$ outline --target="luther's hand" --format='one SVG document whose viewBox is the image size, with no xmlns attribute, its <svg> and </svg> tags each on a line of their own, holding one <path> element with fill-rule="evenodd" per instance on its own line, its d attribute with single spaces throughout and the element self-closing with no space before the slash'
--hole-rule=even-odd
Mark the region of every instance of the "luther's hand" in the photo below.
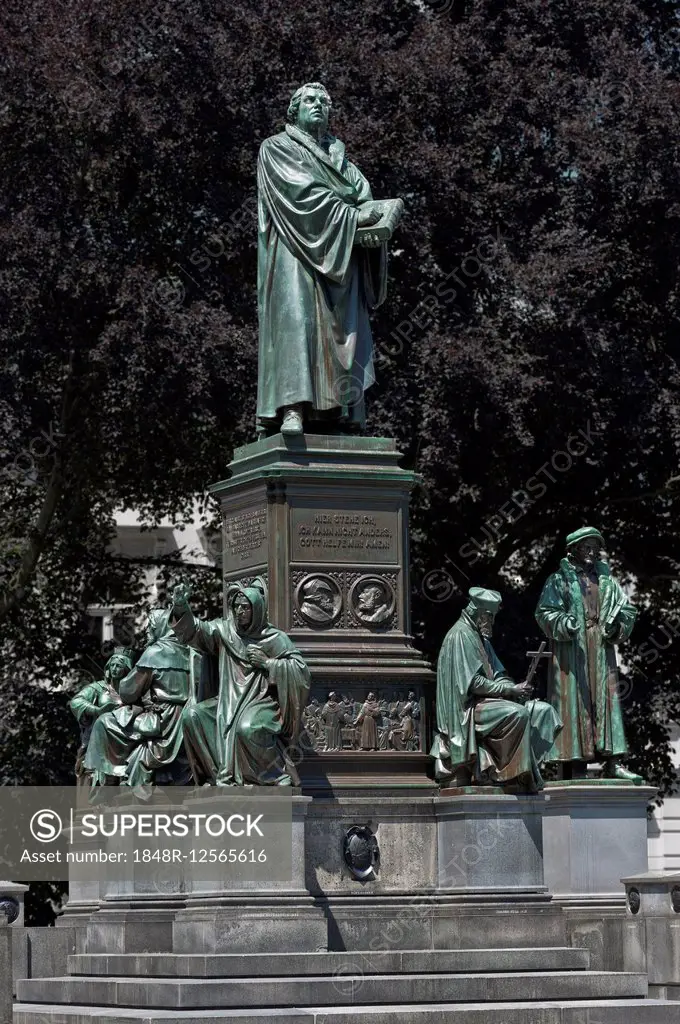
<svg viewBox="0 0 680 1024">
<path fill-rule="evenodd" d="M 380 237 L 375 233 L 369 233 L 357 240 L 359 244 L 365 247 L 379 247 L 382 243 Z"/>
<path fill-rule="evenodd" d="M 265 668 L 269 659 L 261 649 L 253 645 L 249 645 L 246 650 L 246 656 L 251 666 L 259 668 Z"/>
<path fill-rule="evenodd" d="M 380 214 L 370 203 L 359 208 L 357 223 L 357 227 L 364 227 L 376 224 L 381 218 Z"/>
</svg>

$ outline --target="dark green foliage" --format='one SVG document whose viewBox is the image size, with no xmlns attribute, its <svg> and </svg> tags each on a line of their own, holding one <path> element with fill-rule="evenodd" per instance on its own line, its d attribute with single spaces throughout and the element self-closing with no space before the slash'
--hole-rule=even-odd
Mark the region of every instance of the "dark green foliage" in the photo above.
<svg viewBox="0 0 680 1024">
<path fill-rule="evenodd" d="M 392 249 L 390 300 L 375 319 L 379 382 L 369 397 L 369 431 L 394 435 L 424 482 L 413 498 L 412 555 L 414 629 L 419 643 L 433 655 L 471 584 L 499 587 L 507 596 L 496 647 L 519 676 L 538 634 L 532 615 L 543 577 L 557 565 L 565 533 L 587 522 L 603 529 L 617 573 L 635 582 L 640 621 L 624 654 L 629 672 L 625 703 L 637 767 L 664 789 L 672 782 L 665 728 L 678 711 L 677 640 L 661 652 L 652 642 L 678 605 L 678 271 L 680 238 L 678 11 L 677 0 L 602 0 L 435 3 L 395 0 L 329 3 L 94 0 L 5 0 L 0 31 L 1 133 L 0 378 L 0 519 L 5 597 L 0 605 L 3 717 L 0 777 L 5 783 L 69 779 L 76 735 L 60 694 L 42 687 L 64 681 L 70 686 L 103 659 L 88 637 L 83 606 L 117 592 L 134 592 L 141 567 L 114 561 L 107 551 L 117 506 L 137 506 L 150 518 L 188 515 L 192 498 L 224 475 L 233 447 L 253 438 L 256 364 L 255 160 L 261 139 L 281 129 L 290 94 L 301 81 L 323 79 L 334 97 L 333 126 L 379 196 L 403 195 L 408 214 Z M 202 603 L 217 608 L 219 578 L 203 572 Z"/>
</svg>

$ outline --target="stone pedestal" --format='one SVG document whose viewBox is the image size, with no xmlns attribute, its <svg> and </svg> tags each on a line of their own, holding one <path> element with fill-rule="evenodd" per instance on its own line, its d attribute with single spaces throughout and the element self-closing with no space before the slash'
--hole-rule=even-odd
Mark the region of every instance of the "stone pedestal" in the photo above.
<svg viewBox="0 0 680 1024">
<path fill-rule="evenodd" d="M 647 972 L 649 980 L 649 993 L 652 998 L 680 1000 L 680 872 L 651 872 L 623 878 L 626 889 L 626 919 L 624 935 L 624 970 Z"/>
<path fill-rule="evenodd" d="M 176 914 L 173 926 L 173 948 L 175 952 L 235 953 L 276 952 L 289 948 L 309 952 L 327 948 L 327 926 L 323 910 L 316 906 L 306 887 L 305 875 L 309 857 L 307 849 L 306 818 L 312 798 L 295 793 L 292 798 L 291 875 L 287 880 L 263 882 L 224 881 L 218 886 L 206 883 L 187 885 L 184 890 L 186 905 Z"/>
<path fill-rule="evenodd" d="M 106 893 L 107 883 L 96 878 L 84 879 L 73 865 L 69 864 L 68 869 L 69 893 L 65 912 L 56 919 L 55 927 L 69 930 L 76 953 L 86 953 L 88 948 L 88 932 L 91 915 L 97 912 Z M 98 850 L 100 843 L 98 839 L 83 838 L 78 828 L 74 828 L 72 849 L 86 853 Z"/>
<path fill-rule="evenodd" d="M 523 796 L 506 794 L 500 789 L 470 788 L 442 790 L 435 804 L 438 838 L 438 891 L 451 892 L 475 891 L 495 893 L 544 892 L 542 816 L 544 801 L 542 796 Z"/>
<path fill-rule="evenodd" d="M 623 876 L 647 869 L 647 806 L 657 792 L 650 787 L 633 785 L 617 780 L 577 780 L 573 782 L 550 783 L 546 786 L 543 831 L 545 881 L 565 916 L 568 937 L 572 945 L 589 949 L 593 969 L 624 970 L 624 953 L 625 901 L 620 881 Z"/>
<path fill-rule="evenodd" d="M 545 883 L 557 899 L 566 904 L 587 899 L 623 903 L 620 879 L 625 876 L 645 871 L 647 867 L 647 807 L 657 791 L 648 786 L 637 786 L 615 780 L 593 781 L 566 783 L 550 783 L 546 786 L 543 819 L 543 842 L 545 869 Z"/>
<path fill-rule="evenodd" d="M 405 794 L 375 797 L 345 791 L 332 799 L 315 799 L 310 807 L 307 820 L 306 849 L 306 889 L 316 897 L 343 897 L 360 899 L 367 896 L 416 896 L 432 893 L 436 887 L 437 867 L 437 830 L 432 797 Z M 343 840 L 351 826 L 366 826 L 375 834 L 381 856 L 370 879 L 362 881 L 355 878 L 343 857 Z"/>
<path fill-rule="evenodd" d="M 223 510 L 223 564 L 225 581 L 247 583 L 260 574 L 268 580 L 270 621 L 290 635 L 311 666 L 313 685 L 305 717 L 309 742 L 302 750 L 301 774 L 306 792 L 327 791 L 339 784 L 380 786 L 385 779 L 428 786 L 429 715 L 434 674 L 411 642 L 409 605 L 408 506 L 415 475 L 399 467 L 400 454 L 393 439 L 306 435 L 287 438 L 279 434 L 235 450 L 229 479 L 211 487 Z M 373 727 L 353 726 L 362 705 L 372 691 L 381 705 Z M 340 697 L 338 728 L 332 729 L 322 710 L 332 690 Z"/>
</svg>

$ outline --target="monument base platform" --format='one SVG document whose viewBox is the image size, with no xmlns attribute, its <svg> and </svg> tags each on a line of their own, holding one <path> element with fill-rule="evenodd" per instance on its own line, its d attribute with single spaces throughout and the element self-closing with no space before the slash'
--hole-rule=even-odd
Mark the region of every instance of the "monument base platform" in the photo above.
<svg viewBox="0 0 680 1024">
<path fill-rule="evenodd" d="M 332 798 L 293 797 L 299 807 L 296 847 L 303 854 L 288 891 L 176 892 L 168 899 L 122 893 L 120 884 L 88 919 L 84 953 L 70 957 L 61 977 L 20 980 L 13 1024 L 116 1024 L 197 1020 L 242 1024 L 266 1019 L 288 1024 L 435 1024 L 459 1020 L 463 1024 L 666 1024 L 677 1021 L 677 1002 L 648 999 L 648 976 L 642 966 L 623 972 L 620 964 L 626 918 L 625 899 L 614 890 L 614 874 L 643 851 L 635 844 L 611 843 L 607 867 L 593 870 L 616 821 L 626 821 L 633 838 L 643 833 L 649 788 L 598 786 L 589 809 L 582 787 L 562 786 L 531 797 L 490 790 L 455 790 L 425 796 L 417 787 L 382 799 L 343 790 Z M 358 881 L 343 858 L 343 836 L 352 825 L 368 825 L 378 840 L 380 855 L 372 880 Z M 592 871 L 575 872 L 577 842 L 582 844 Z M 560 879 L 559 898 L 544 884 L 547 877 Z"/>
</svg>

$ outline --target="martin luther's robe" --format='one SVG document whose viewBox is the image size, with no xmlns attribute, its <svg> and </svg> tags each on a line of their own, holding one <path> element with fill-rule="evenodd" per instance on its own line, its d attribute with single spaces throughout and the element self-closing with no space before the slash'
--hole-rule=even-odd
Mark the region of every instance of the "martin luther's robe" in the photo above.
<svg viewBox="0 0 680 1024">
<path fill-rule="evenodd" d="M 334 409 L 340 415 L 363 424 L 364 392 L 374 381 L 372 342 L 368 311 L 383 302 L 386 294 L 387 244 L 374 249 L 354 245 L 359 205 L 372 198 L 370 186 L 357 167 L 346 158 L 343 143 L 329 135 L 320 144 L 296 126 L 288 125 L 286 131 L 263 141 L 258 158 L 258 278 L 259 354 L 257 414 L 260 421 L 275 421 L 283 407 L 306 402 L 323 415 Z"/>
</svg>

